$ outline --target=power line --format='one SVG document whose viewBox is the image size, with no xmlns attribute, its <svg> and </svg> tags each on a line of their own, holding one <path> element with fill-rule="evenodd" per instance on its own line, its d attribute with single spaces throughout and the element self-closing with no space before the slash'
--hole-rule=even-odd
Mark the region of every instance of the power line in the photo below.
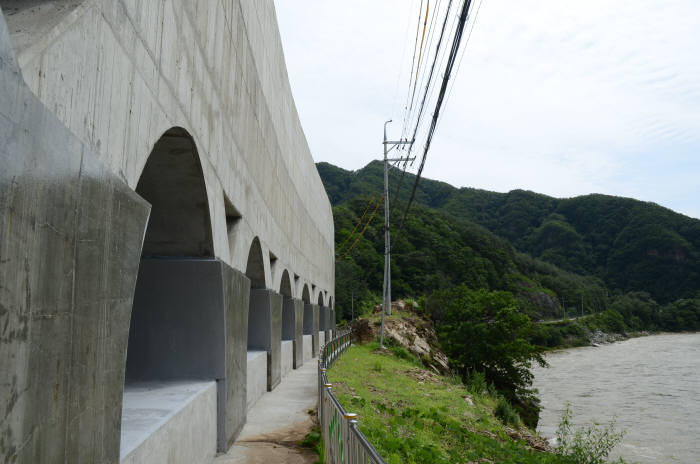
<svg viewBox="0 0 700 464">
<path fill-rule="evenodd" d="M 403 215 L 397 234 L 396 240 L 404 226 L 407 215 L 416 193 L 417 188 L 425 163 L 440 114 L 440 111 L 443 104 L 448 85 L 457 57 L 472 0 L 464 0 L 459 18 L 452 45 L 443 76 L 443 80 L 438 97 L 432 119 L 430 128 L 428 132 L 421 161 L 406 208 Z"/>
<path fill-rule="evenodd" d="M 338 248 L 337 253 L 341 253 L 344 246 L 350 239 L 354 234 L 362 222 L 370 208 L 375 201 L 376 197 L 376 194 L 372 196 L 372 197 L 368 203 L 363 213 L 354 228 L 344 241 Z"/>
<path fill-rule="evenodd" d="M 346 257 L 352 250 L 357 244 L 364 234 L 366 230 L 373 220 L 379 207 L 382 203 L 381 198 L 377 203 L 373 212 L 362 230 L 350 247 L 346 250 L 344 254 L 336 260 L 339 261 Z"/>
<path fill-rule="evenodd" d="M 453 2 L 450 0 L 448 4 L 440 35 L 436 46 L 435 55 L 428 77 L 424 95 L 421 101 L 415 127 L 411 140 L 415 142 L 422 116 L 429 93 L 430 88 L 434 74 L 435 69 L 440 55 L 440 51 L 445 34 L 446 27 L 449 21 L 449 16 Z M 404 164 L 402 172 L 394 195 L 394 199 L 397 199 L 403 182 L 408 160 Z M 409 148 L 409 156 L 413 147 L 413 143 Z"/>
</svg>

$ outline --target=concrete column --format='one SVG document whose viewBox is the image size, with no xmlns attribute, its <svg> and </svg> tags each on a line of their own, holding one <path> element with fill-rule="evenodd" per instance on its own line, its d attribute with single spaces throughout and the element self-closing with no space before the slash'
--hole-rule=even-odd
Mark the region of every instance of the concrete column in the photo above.
<svg viewBox="0 0 700 464">
<path fill-rule="evenodd" d="M 285 298 L 283 304 L 283 325 L 282 340 L 293 340 L 293 368 L 296 369 L 303 365 L 303 329 L 304 303 L 300 300 L 289 298 Z"/>
<path fill-rule="evenodd" d="M 226 451 L 234 441 L 245 422 L 246 331 L 249 302 L 249 281 L 244 275 L 216 259 L 142 259 L 132 314 L 126 377 L 128 381 L 147 381 L 193 379 L 211 379 L 217 381 L 217 447 L 220 452 Z"/>
<path fill-rule="evenodd" d="M 319 340 L 318 336 L 319 328 L 319 306 L 315 304 L 304 304 L 304 315 L 303 334 L 312 335 L 312 357 L 317 357 L 319 350 Z"/>
<path fill-rule="evenodd" d="M 0 18 L 0 199 L 0 304 L 3 328 L 0 342 L 1 459 L 21 463 L 88 462 L 118 463 L 123 382 L 131 306 L 149 207 L 125 182 L 102 165 L 97 154 L 70 133 L 28 90 L 16 65 L 4 19 Z"/>
<path fill-rule="evenodd" d="M 223 272 L 222 277 L 226 316 L 225 321 L 226 332 L 225 379 L 217 383 L 218 405 L 217 448 L 218 452 L 226 452 L 233 444 L 245 424 L 246 416 L 247 333 L 250 290 L 250 280 L 242 273 L 222 263 Z"/>
<path fill-rule="evenodd" d="M 325 335 L 324 337 L 327 344 L 331 340 L 331 323 L 330 308 L 324 306 L 320 306 L 320 318 L 323 322 L 323 326 L 321 330 L 325 331 Z"/>
<path fill-rule="evenodd" d="M 283 296 L 269 289 L 253 289 L 250 293 L 250 307 L 248 325 L 248 350 L 262 350 L 267 352 L 267 391 L 272 391 L 281 382 L 281 357 L 282 315 Z"/>
</svg>

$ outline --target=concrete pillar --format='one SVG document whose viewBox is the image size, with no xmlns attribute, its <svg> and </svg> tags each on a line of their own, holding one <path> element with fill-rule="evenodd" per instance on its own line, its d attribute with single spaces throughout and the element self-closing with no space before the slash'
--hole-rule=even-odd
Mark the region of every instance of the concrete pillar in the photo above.
<svg viewBox="0 0 700 464">
<path fill-rule="evenodd" d="M 320 310 L 321 318 L 323 321 L 323 329 L 322 329 L 325 333 L 324 337 L 327 344 L 331 339 L 331 321 L 330 308 L 324 306 L 320 306 Z"/>
<path fill-rule="evenodd" d="M 304 304 L 304 313 L 303 334 L 312 335 L 312 357 L 317 357 L 319 352 L 319 340 L 318 336 L 319 328 L 319 306 L 314 304 Z"/>
<path fill-rule="evenodd" d="M 0 18 L 0 199 L 0 303 L 3 327 L 0 339 L 0 418 L 2 459 L 20 463 L 89 462 L 118 462 L 122 396 L 130 312 L 149 207 L 126 183 L 98 161 L 100 157 L 69 132 L 28 90 L 16 65 L 4 20 Z"/>
<path fill-rule="evenodd" d="M 284 298 L 283 307 L 283 324 L 282 340 L 293 340 L 293 368 L 296 369 L 303 365 L 303 327 L 304 305 L 303 301 L 290 298 Z"/>
<path fill-rule="evenodd" d="M 250 291 L 250 280 L 242 273 L 222 263 L 223 273 L 222 277 L 226 316 L 225 320 L 226 334 L 225 378 L 221 383 L 217 382 L 218 405 L 217 448 L 218 452 L 226 452 L 233 444 L 245 424 L 246 418 L 246 398 L 247 338 L 246 329 L 248 325 L 248 314 Z"/>
<path fill-rule="evenodd" d="M 244 275 L 216 259 L 142 259 L 132 314 L 126 377 L 127 381 L 152 381 L 192 379 L 211 379 L 217 381 L 217 449 L 225 452 L 234 441 L 245 422 L 246 331 L 249 302 L 249 281 Z"/>
<path fill-rule="evenodd" d="M 279 385 L 281 378 L 281 357 L 282 315 L 283 296 L 269 289 L 253 289 L 250 293 L 250 309 L 248 318 L 248 350 L 263 350 L 267 352 L 267 388 L 270 392 Z"/>
</svg>

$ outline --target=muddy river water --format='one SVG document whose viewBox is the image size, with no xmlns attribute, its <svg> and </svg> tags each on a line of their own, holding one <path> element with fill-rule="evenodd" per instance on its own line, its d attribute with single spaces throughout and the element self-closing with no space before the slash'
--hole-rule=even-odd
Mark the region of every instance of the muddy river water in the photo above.
<svg viewBox="0 0 700 464">
<path fill-rule="evenodd" d="M 617 417 L 618 428 L 627 431 L 622 443 L 614 452 L 614 456 L 623 456 L 628 462 L 649 463 L 674 463 L 693 464 L 700 463 L 700 334 L 676 334 L 642 337 L 603 346 L 578 348 L 552 353 L 547 356 L 550 368 L 535 368 L 535 387 L 539 389 L 543 406 L 538 431 L 548 438 L 554 437 L 565 403 L 570 402 L 574 413 L 573 422 L 578 425 L 592 422 L 607 423 L 613 416 Z"/>
</svg>

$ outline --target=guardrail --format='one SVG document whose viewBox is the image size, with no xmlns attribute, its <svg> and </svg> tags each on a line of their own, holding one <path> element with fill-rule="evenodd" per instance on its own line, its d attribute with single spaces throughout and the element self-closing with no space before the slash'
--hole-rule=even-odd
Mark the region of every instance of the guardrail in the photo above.
<svg viewBox="0 0 700 464">
<path fill-rule="evenodd" d="M 346 412 L 332 391 L 332 386 L 328 381 L 326 374 L 328 368 L 332 366 L 338 358 L 351 344 L 351 329 L 337 330 L 336 336 L 321 348 L 319 359 L 318 384 L 319 392 L 319 403 L 318 413 L 322 435 L 324 440 L 326 464 L 386 464 L 358 427 L 358 418 L 357 414 Z"/>
</svg>

